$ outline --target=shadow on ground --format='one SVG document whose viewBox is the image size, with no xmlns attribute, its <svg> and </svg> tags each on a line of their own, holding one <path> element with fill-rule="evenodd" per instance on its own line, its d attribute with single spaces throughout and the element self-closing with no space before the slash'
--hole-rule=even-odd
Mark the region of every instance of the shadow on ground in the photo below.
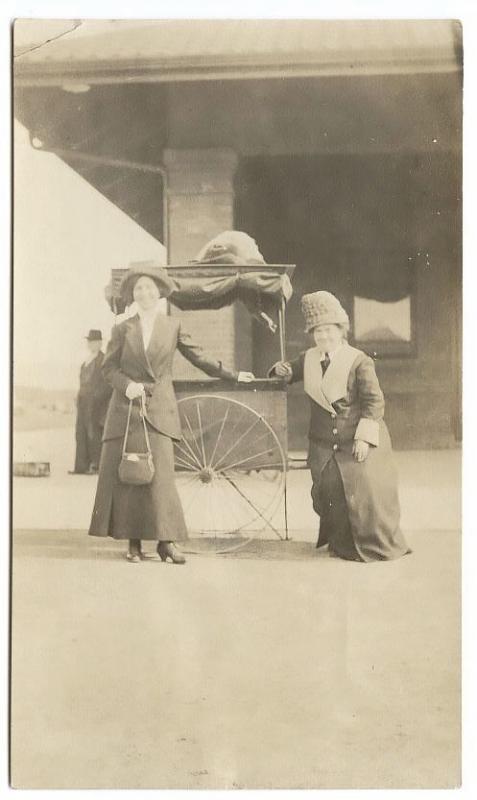
<svg viewBox="0 0 477 800">
<path fill-rule="evenodd" d="M 117 542 L 110 539 L 101 540 L 97 538 L 89 537 L 86 531 L 55 531 L 23 530 L 14 532 L 13 545 L 15 557 L 58 559 L 101 560 L 109 561 L 124 560 L 124 555 L 127 548 L 127 542 Z M 317 549 L 314 545 L 300 539 L 300 535 L 297 531 L 297 539 L 292 538 L 287 541 L 259 540 L 248 541 L 238 549 L 228 552 L 216 553 L 212 543 L 196 542 L 192 540 L 181 548 L 190 559 L 218 558 L 223 559 L 251 559 L 299 561 L 320 560 L 330 557 L 327 548 Z M 150 555 L 154 555 L 154 542 L 145 542 L 142 549 Z"/>
</svg>

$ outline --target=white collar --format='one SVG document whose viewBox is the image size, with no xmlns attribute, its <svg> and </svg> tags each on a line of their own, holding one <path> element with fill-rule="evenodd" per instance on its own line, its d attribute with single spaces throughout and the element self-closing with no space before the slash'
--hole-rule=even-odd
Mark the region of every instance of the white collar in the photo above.
<svg viewBox="0 0 477 800">
<path fill-rule="evenodd" d="M 159 300 L 152 308 L 145 310 L 138 307 L 138 314 L 141 320 L 141 321 L 152 322 L 160 311 Z"/>
<path fill-rule="evenodd" d="M 333 358 L 343 345 L 344 344 L 340 344 L 339 346 L 332 351 L 328 351 L 328 353 L 327 354 L 330 360 L 330 362 Z M 326 353 L 321 351 L 320 356 L 320 361 L 324 361 L 326 358 Z"/>
</svg>

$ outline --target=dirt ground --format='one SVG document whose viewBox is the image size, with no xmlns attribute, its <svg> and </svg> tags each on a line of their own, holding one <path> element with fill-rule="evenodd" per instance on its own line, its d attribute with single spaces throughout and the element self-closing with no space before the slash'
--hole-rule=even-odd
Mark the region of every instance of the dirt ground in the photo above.
<svg viewBox="0 0 477 800">
<path fill-rule="evenodd" d="M 460 783 L 460 601 L 460 536 L 454 531 L 405 532 L 414 554 L 392 563 L 356 564 L 333 559 L 304 541 L 262 543 L 258 549 L 226 557 L 191 556 L 185 567 L 149 562 L 133 565 L 124 560 L 120 543 L 89 539 L 84 531 L 15 531 L 13 580 L 12 781 L 16 788 L 448 788 Z"/>
</svg>

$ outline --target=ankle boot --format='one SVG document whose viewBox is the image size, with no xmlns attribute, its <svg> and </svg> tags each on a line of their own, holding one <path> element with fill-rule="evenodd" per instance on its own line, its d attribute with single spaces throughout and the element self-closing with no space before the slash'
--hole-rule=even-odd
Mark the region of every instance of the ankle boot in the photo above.
<svg viewBox="0 0 477 800">
<path fill-rule="evenodd" d="M 141 543 L 141 539 L 129 539 L 129 548 L 126 556 L 127 560 L 134 563 L 138 563 L 142 558 Z"/>
<path fill-rule="evenodd" d="M 183 564 L 187 562 L 183 554 L 178 551 L 173 542 L 160 541 L 157 546 L 157 552 L 160 557 L 162 561 L 166 561 L 169 557 L 174 564 Z"/>
</svg>

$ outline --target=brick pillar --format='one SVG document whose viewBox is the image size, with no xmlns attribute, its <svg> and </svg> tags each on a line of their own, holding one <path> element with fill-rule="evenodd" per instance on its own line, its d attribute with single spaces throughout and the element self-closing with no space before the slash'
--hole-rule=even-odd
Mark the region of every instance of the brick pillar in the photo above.
<svg viewBox="0 0 477 800">
<path fill-rule="evenodd" d="M 211 238 L 222 232 L 234 229 L 234 191 L 233 180 L 238 161 L 236 154 L 228 149 L 177 150 L 165 149 L 163 159 L 167 171 L 168 233 L 168 264 L 187 264 Z M 203 347 L 208 354 L 223 361 L 226 366 L 245 368 L 249 365 L 236 364 L 235 308 L 231 307 L 214 311 L 181 312 L 171 307 L 171 313 L 180 315 L 183 319 L 183 326 Z M 207 377 L 177 353 L 174 366 L 174 377 L 182 379 L 203 379 Z"/>
</svg>

